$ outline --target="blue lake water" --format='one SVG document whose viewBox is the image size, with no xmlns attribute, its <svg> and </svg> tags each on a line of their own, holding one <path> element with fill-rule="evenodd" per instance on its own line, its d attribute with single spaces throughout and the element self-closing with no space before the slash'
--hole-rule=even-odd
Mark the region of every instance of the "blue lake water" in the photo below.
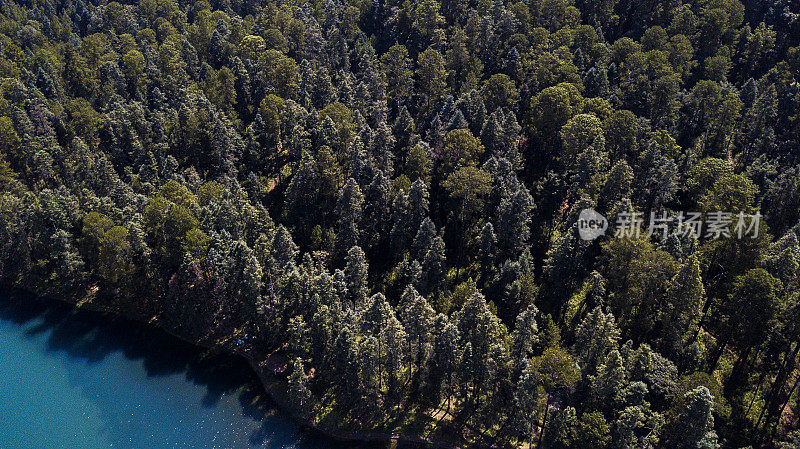
<svg viewBox="0 0 800 449">
<path fill-rule="evenodd" d="M 352 447 L 305 431 L 285 417 L 266 397 L 255 375 L 243 360 L 231 356 L 214 355 L 147 326 L 86 311 L 78 311 L 58 302 L 0 293 L 0 449 L 69 449 L 218 448 L 222 449 L 257 448 L 339 449 Z"/>
</svg>

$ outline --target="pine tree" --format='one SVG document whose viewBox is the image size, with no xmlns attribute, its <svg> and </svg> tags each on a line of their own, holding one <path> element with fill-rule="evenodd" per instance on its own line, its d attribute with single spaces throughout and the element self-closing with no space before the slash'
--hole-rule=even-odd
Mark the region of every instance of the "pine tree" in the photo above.
<svg viewBox="0 0 800 449">
<path fill-rule="evenodd" d="M 481 268 L 481 280 L 487 280 L 491 278 L 492 271 L 494 270 L 497 251 L 497 237 L 495 233 L 494 228 L 491 222 L 487 222 L 484 226 L 477 240 L 477 258 Z"/>
<path fill-rule="evenodd" d="M 414 120 L 406 106 L 402 106 L 395 121 L 392 128 L 393 134 L 396 139 L 396 153 L 400 158 L 401 166 L 405 166 L 407 159 L 407 153 L 411 147 L 417 144 L 419 136 L 416 132 L 416 125 Z"/>
<path fill-rule="evenodd" d="M 418 179 L 412 185 L 408 195 L 409 209 L 409 221 L 407 227 L 410 235 L 415 234 L 422 222 L 429 214 L 429 195 L 427 186 L 422 180 Z"/>
<path fill-rule="evenodd" d="M 727 300 L 721 306 L 721 312 L 727 319 L 718 340 L 716 350 L 712 353 L 710 365 L 714 368 L 726 347 L 732 342 L 739 353 L 737 368 L 741 367 L 748 359 L 753 349 L 763 344 L 763 337 L 774 323 L 775 314 L 778 310 L 780 292 L 783 287 L 780 281 L 775 278 L 762 268 L 750 269 L 733 281 L 732 290 Z"/>
<path fill-rule="evenodd" d="M 301 160 L 286 190 L 286 216 L 293 225 L 309 229 L 313 227 L 315 210 L 318 205 L 318 194 L 319 174 L 316 169 L 316 161 L 309 153 L 303 152 Z"/>
<path fill-rule="evenodd" d="M 612 206 L 617 202 L 630 195 L 631 187 L 634 176 L 632 170 L 625 160 L 623 159 L 616 162 L 612 167 L 601 190 L 598 200 L 598 207 L 605 208 Z"/>
<path fill-rule="evenodd" d="M 247 251 L 251 254 L 247 258 L 241 274 L 241 283 L 239 289 L 240 299 L 243 317 L 242 322 L 252 325 L 257 319 L 258 311 L 261 307 L 262 301 L 261 291 L 263 286 L 263 272 L 258 261 L 251 251 Z"/>
<path fill-rule="evenodd" d="M 397 275 L 395 288 L 397 293 L 400 294 L 400 289 L 404 286 L 412 286 L 415 288 L 420 288 L 423 280 L 422 270 L 422 266 L 416 259 L 410 260 L 406 256 L 400 263 L 397 268 Z"/>
<path fill-rule="evenodd" d="M 309 414 L 311 410 L 313 396 L 308 387 L 308 377 L 303 366 L 302 361 L 298 358 L 294 358 L 291 363 L 291 372 L 288 379 L 288 388 L 290 400 L 293 406 L 301 416 L 305 416 Z"/>
<path fill-rule="evenodd" d="M 445 276 L 447 267 L 447 262 L 445 252 L 445 244 L 443 240 L 440 236 L 436 236 L 433 240 L 424 257 L 421 265 L 422 269 L 422 277 L 420 281 L 420 290 L 427 295 L 432 295 L 439 292 L 443 287 L 442 282 Z"/>
<path fill-rule="evenodd" d="M 339 307 L 333 306 L 329 306 L 324 304 L 319 306 L 310 321 L 311 349 L 312 357 L 323 362 L 319 365 L 322 365 L 329 369 L 333 351 L 333 346 L 336 335 L 336 329 L 339 325 Z"/>
<path fill-rule="evenodd" d="M 290 349 L 300 358 L 306 357 L 311 349 L 310 331 L 301 314 L 290 319 L 287 325 L 287 339 Z"/>
<path fill-rule="evenodd" d="M 604 362 L 597 367 L 597 374 L 590 377 L 590 389 L 593 397 L 602 408 L 609 409 L 622 399 L 621 395 L 624 387 L 627 383 L 628 375 L 623 359 L 618 350 L 612 350 L 605 358 Z"/>
<path fill-rule="evenodd" d="M 358 387 L 358 394 L 363 412 L 374 412 L 378 406 L 379 397 L 381 393 L 381 359 L 378 339 L 374 336 L 368 335 L 359 340 L 357 344 L 358 348 L 357 363 L 359 371 L 356 378 L 359 382 Z"/>
<path fill-rule="evenodd" d="M 427 187 L 421 179 L 417 179 L 412 185 L 408 195 L 398 195 L 393 206 L 393 225 L 391 233 L 391 242 L 396 254 L 401 254 L 412 244 L 414 236 L 416 235 L 423 220 L 428 216 L 429 208 L 429 199 Z"/>
<path fill-rule="evenodd" d="M 352 330 L 346 326 L 341 329 L 334 344 L 333 365 L 333 370 L 336 381 L 333 385 L 345 401 L 351 403 L 360 397 L 359 375 L 360 365 L 358 359 L 358 353 L 357 340 Z"/>
<path fill-rule="evenodd" d="M 648 407 L 638 405 L 624 408 L 618 415 L 615 425 L 613 440 L 616 446 L 621 447 L 655 447 L 659 440 L 661 428 L 663 424 L 663 418 L 660 414 L 651 412 Z M 640 437 L 639 433 L 644 433 L 644 437 Z"/>
<path fill-rule="evenodd" d="M 400 321 L 396 318 L 394 310 L 383 295 L 379 293 L 372 297 L 370 305 L 364 312 L 362 318 L 362 327 L 369 334 L 375 337 L 377 360 L 378 389 L 383 389 L 384 372 L 386 374 L 389 396 L 395 399 L 399 399 L 400 378 L 398 377 L 404 363 L 408 358 L 406 351 L 406 333 Z"/>
<path fill-rule="evenodd" d="M 387 79 L 387 96 L 395 101 L 399 103 L 405 101 L 409 94 L 413 85 L 413 80 L 412 63 L 409 57 L 408 51 L 404 45 L 395 45 L 387 49 L 389 50 L 380 57 L 382 71 Z"/>
<path fill-rule="evenodd" d="M 491 346 L 500 340 L 507 338 L 507 330 L 497 317 L 489 309 L 484 296 L 476 291 L 464 304 L 456 314 L 455 319 L 465 349 L 464 364 L 470 369 L 464 373 L 466 381 L 473 386 L 466 398 L 470 401 L 475 401 L 486 388 L 491 375 L 487 362 Z M 470 349 L 470 354 L 466 354 L 467 344 Z"/>
<path fill-rule="evenodd" d="M 439 52 L 432 48 L 430 48 L 419 54 L 417 62 L 416 77 L 422 92 L 429 97 L 430 101 L 438 100 L 446 91 L 446 75 L 445 60 Z"/>
<path fill-rule="evenodd" d="M 287 270 L 290 266 L 294 265 L 297 256 L 299 252 L 297 245 L 294 242 L 288 230 L 283 225 L 279 225 L 274 236 L 273 247 L 273 256 L 275 260 L 275 268 L 281 271 Z"/>
<path fill-rule="evenodd" d="M 533 200 L 527 189 L 523 186 L 514 192 L 505 192 L 497 210 L 497 227 L 498 243 L 502 254 L 510 258 L 516 258 L 527 245 L 530 234 L 531 213 L 534 207 Z"/>
<path fill-rule="evenodd" d="M 346 167 L 351 177 L 357 180 L 359 184 L 366 184 L 375 176 L 377 169 L 372 158 L 368 153 L 363 143 L 362 137 L 356 134 L 346 151 Z"/>
<path fill-rule="evenodd" d="M 496 157 L 501 157 L 505 149 L 506 144 L 503 137 L 504 132 L 503 127 L 504 115 L 502 109 L 498 109 L 491 113 L 483 125 L 480 135 L 480 139 L 486 147 L 487 150 Z"/>
<path fill-rule="evenodd" d="M 683 346 L 692 335 L 702 318 L 702 312 L 705 301 L 705 290 L 702 281 L 699 262 L 696 256 L 692 254 L 681 266 L 678 272 L 670 282 L 666 296 L 667 303 L 661 310 L 665 341 L 673 354 L 680 352 Z"/>
<path fill-rule="evenodd" d="M 362 246 L 367 249 L 370 254 L 387 243 L 387 236 L 391 226 L 392 195 L 391 184 L 388 178 L 380 171 L 376 171 L 374 176 L 371 182 L 365 191 L 364 197 L 363 218 L 361 222 L 362 236 Z"/>
<path fill-rule="evenodd" d="M 581 366 L 586 370 L 590 369 L 598 365 L 599 361 L 604 360 L 607 354 L 618 347 L 620 336 L 620 331 L 615 322 L 614 316 L 611 313 L 605 314 L 599 306 L 586 315 L 576 329 L 575 342 L 574 346 L 576 355 Z"/>
<path fill-rule="evenodd" d="M 555 449 L 565 449 L 574 447 L 574 440 L 577 423 L 576 409 L 569 406 L 555 412 L 543 434 L 544 438 L 542 442 L 543 447 Z"/>
<path fill-rule="evenodd" d="M 536 321 L 536 317 L 539 311 L 533 304 L 531 304 L 517 316 L 514 329 L 511 336 L 512 344 L 511 355 L 515 362 L 525 359 L 531 356 L 535 345 L 538 341 L 538 327 Z"/>
<path fill-rule="evenodd" d="M 634 186 L 634 194 L 638 199 L 638 203 L 646 210 L 657 210 L 667 203 L 673 200 L 678 187 L 677 182 L 678 178 L 677 167 L 673 160 L 664 155 L 659 145 L 651 143 L 645 152 L 641 155 L 636 172 L 636 178 L 638 182 Z"/>
<path fill-rule="evenodd" d="M 433 323 L 433 348 L 432 355 L 428 360 L 427 377 L 422 379 L 422 383 L 426 390 L 431 391 L 431 397 L 436 398 L 435 402 L 438 406 L 442 399 L 447 400 L 445 410 L 449 409 L 451 398 L 455 389 L 461 355 L 459 343 L 460 337 L 457 326 L 449 320 L 445 314 L 438 314 Z"/>
<path fill-rule="evenodd" d="M 800 269 L 800 242 L 798 242 L 798 234 L 797 230 L 800 229 L 796 227 L 786 232 L 786 234 L 771 245 L 764 257 L 764 263 L 769 272 L 785 284 L 790 284 Z"/>
<path fill-rule="evenodd" d="M 387 176 L 392 177 L 394 173 L 394 161 L 395 157 L 394 152 L 396 141 L 389 126 L 385 122 L 381 122 L 376 127 L 372 137 L 369 143 L 370 152 L 377 168 L 385 173 Z"/>
<path fill-rule="evenodd" d="M 652 350 L 648 344 L 643 343 L 634 352 L 624 355 L 626 368 L 628 369 L 629 377 L 632 381 L 640 381 L 645 383 L 650 391 L 650 396 L 661 401 L 666 401 L 674 391 L 678 375 L 677 367 L 671 361 L 660 354 Z"/>
<path fill-rule="evenodd" d="M 541 427 L 543 432 L 548 428 L 548 413 L 552 402 L 557 401 L 566 390 L 570 389 L 580 380 L 581 376 L 580 370 L 574 360 L 564 349 L 559 346 L 551 346 L 544 351 L 540 357 L 534 358 L 533 363 L 546 394 L 545 410 L 542 419 Z M 539 439 L 539 446 L 544 440 L 544 434 L 540 432 Z"/>
<path fill-rule="evenodd" d="M 429 186 L 433 163 L 430 146 L 424 141 L 417 143 L 410 148 L 408 152 L 405 164 L 405 170 L 404 174 L 412 181 L 420 180 Z"/>
<path fill-rule="evenodd" d="M 611 440 L 610 427 L 602 413 L 594 411 L 592 412 L 584 412 L 581 417 L 578 423 L 573 444 L 576 449 L 602 449 L 607 447 Z"/>
<path fill-rule="evenodd" d="M 521 439 L 527 439 L 532 447 L 533 440 L 538 419 L 537 414 L 539 395 L 539 382 L 536 371 L 529 364 L 523 370 L 517 383 L 514 398 L 514 422 L 517 427 L 517 431 Z"/>
<path fill-rule="evenodd" d="M 337 227 L 336 244 L 337 252 L 343 256 L 353 247 L 358 245 L 360 240 L 360 234 L 359 225 L 362 220 L 362 213 L 364 202 L 364 198 L 358 185 L 353 178 L 349 178 L 347 183 L 341 192 L 337 203 L 336 212 L 338 219 Z"/>
<path fill-rule="evenodd" d="M 347 286 L 349 304 L 357 309 L 362 309 L 367 306 L 368 284 L 368 264 L 363 250 L 358 246 L 354 246 L 347 252 L 346 265 L 344 272 Z"/>
<path fill-rule="evenodd" d="M 718 442 L 716 433 L 713 429 L 714 423 L 714 418 L 712 414 L 714 406 L 714 399 L 707 387 L 701 386 L 684 394 L 685 405 L 674 425 L 674 431 L 668 436 L 668 440 L 675 448 L 696 448 L 700 447 L 712 449 L 720 447 Z"/>
<path fill-rule="evenodd" d="M 438 235 L 435 224 L 433 222 L 430 218 L 426 217 L 421 224 L 414 238 L 412 246 L 412 255 L 418 260 L 423 260 L 429 248 L 433 245 L 433 241 Z"/>
<path fill-rule="evenodd" d="M 398 312 L 398 316 L 404 327 L 408 335 L 409 350 L 407 351 L 413 364 L 419 367 L 425 345 L 432 344 L 433 340 L 432 327 L 436 316 L 433 309 L 425 298 L 417 293 L 413 286 L 408 285 L 403 293 L 397 308 Z"/>
<path fill-rule="evenodd" d="M 404 396 L 404 388 L 405 384 L 402 379 L 401 375 L 408 365 L 411 356 L 407 351 L 407 335 L 404 327 L 398 319 L 394 318 L 394 312 L 392 311 L 389 321 L 381 336 L 383 340 L 382 344 L 384 352 L 383 359 L 383 364 L 386 375 L 386 395 L 390 402 L 395 403 L 399 402 Z"/>
<path fill-rule="evenodd" d="M 547 252 L 544 264 L 543 272 L 548 284 L 558 289 L 552 293 L 555 297 L 566 298 L 577 287 L 579 280 L 585 276 L 587 269 L 582 259 L 586 249 L 586 243 L 579 240 L 576 227 L 572 227 L 560 236 L 556 235 L 557 239 Z"/>
<path fill-rule="evenodd" d="M 66 292 L 71 292 L 72 289 L 80 287 L 85 276 L 84 269 L 84 262 L 80 254 L 75 247 L 72 236 L 68 231 L 60 230 L 52 235 L 51 239 L 54 256 L 54 271 L 56 278 L 55 287 Z"/>
</svg>

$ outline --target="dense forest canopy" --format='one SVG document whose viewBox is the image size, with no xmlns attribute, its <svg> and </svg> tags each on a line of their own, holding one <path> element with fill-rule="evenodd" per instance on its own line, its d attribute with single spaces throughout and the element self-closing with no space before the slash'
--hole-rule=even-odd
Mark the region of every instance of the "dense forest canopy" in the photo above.
<svg viewBox="0 0 800 449">
<path fill-rule="evenodd" d="M 552 448 L 638 448 L 799 447 L 800 343 L 800 6 L 796 1 L 682 0 L 327 0 L 232 0 L 108 2 L 101 0 L 0 0 L 0 278 L 5 284 L 76 301 L 95 301 L 191 335 L 245 341 L 263 355 L 276 350 L 288 358 L 287 396 L 296 414 L 341 428 L 391 431 L 471 444 Z M 694 211 L 708 217 L 716 213 L 763 215 L 758 231 L 744 237 L 685 232 L 668 219 L 652 233 L 656 218 Z M 584 240 L 577 231 L 580 212 L 592 208 L 613 222 L 641 213 L 641 233 Z"/>
</svg>

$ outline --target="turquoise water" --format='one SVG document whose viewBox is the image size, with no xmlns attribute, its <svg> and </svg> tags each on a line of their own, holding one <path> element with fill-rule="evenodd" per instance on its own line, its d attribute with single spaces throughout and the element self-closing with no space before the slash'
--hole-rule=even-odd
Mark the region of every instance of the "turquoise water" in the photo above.
<svg viewBox="0 0 800 449">
<path fill-rule="evenodd" d="M 27 297 L 0 296 L 0 449 L 203 448 L 337 448 L 349 447 L 301 430 L 270 403 L 254 374 L 242 359 L 224 356 L 210 356 L 204 351 L 146 326 L 85 311 L 76 312 L 64 304 Z"/>
</svg>

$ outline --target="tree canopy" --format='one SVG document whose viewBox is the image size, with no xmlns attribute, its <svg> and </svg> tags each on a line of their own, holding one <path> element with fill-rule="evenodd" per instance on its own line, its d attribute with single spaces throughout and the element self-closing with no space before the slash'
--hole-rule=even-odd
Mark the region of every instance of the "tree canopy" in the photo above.
<svg viewBox="0 0 800 449">
<path fill-rule="evenodd" d="M 577 0 L 407 1 L 75 0 L 67 2 L 0 1 L 0 284 L 76 302 L 93 301 L 202 341 L 245 342 L 254 354 L 274 354 L 285 361 L 287 405 L 302 419 L 342 430 L 416 435 L 461 446 L 568 448 L 794 447 L 798 441 L 800 382 L 800 26 L 797 2 Z M 581 224 L 588 208 L 605 217 L 610 227 L 595 240 L 583 239 Z M 614 232 L 627 217 L 636 219 L 625 232 Z"/>
</svg>

